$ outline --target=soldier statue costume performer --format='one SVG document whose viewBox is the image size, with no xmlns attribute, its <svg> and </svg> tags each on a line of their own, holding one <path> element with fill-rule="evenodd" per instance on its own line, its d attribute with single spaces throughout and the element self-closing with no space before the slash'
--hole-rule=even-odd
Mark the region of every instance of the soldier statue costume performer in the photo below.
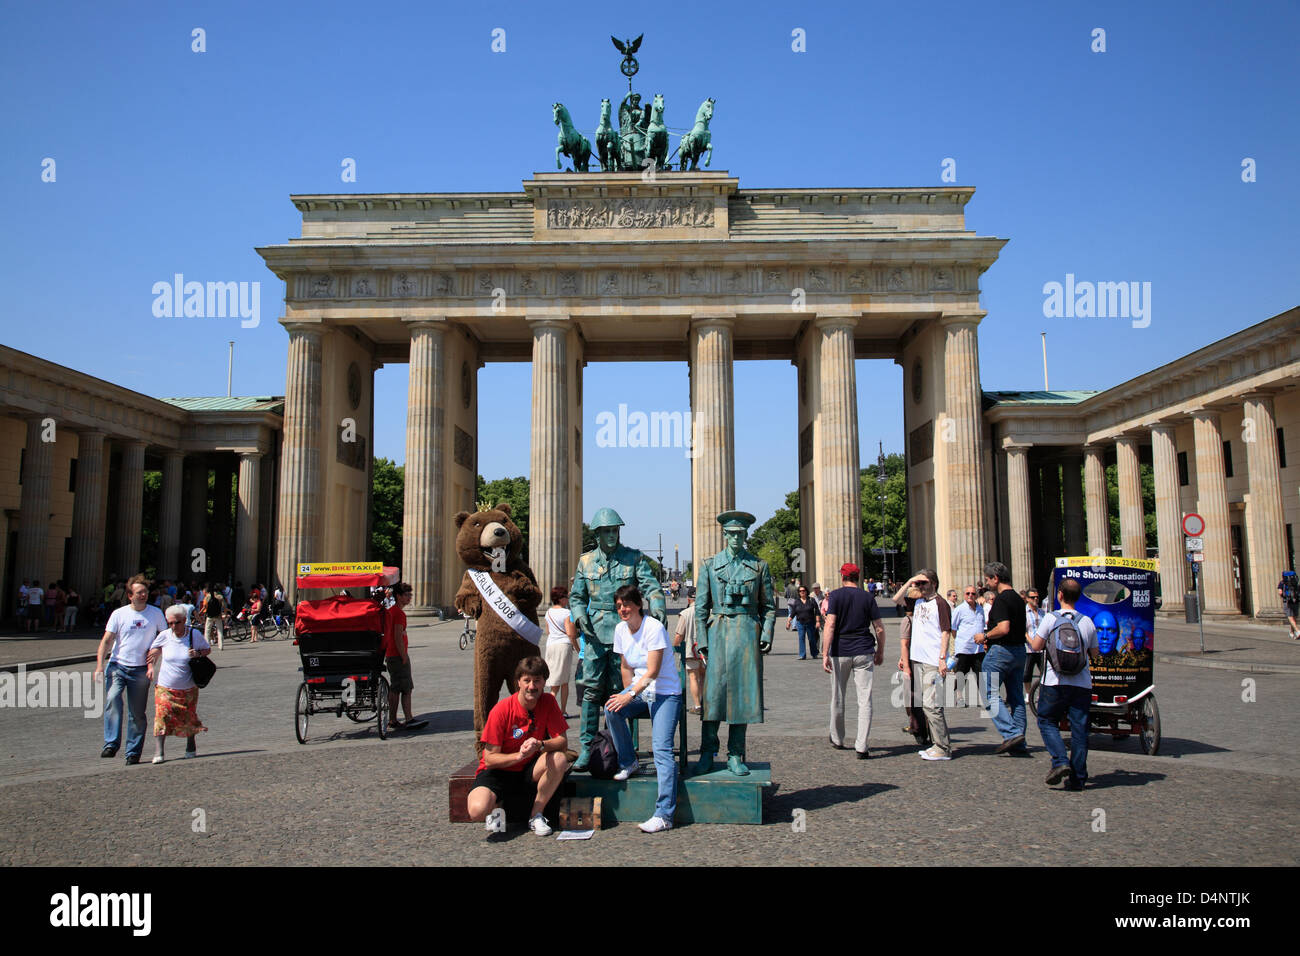
<svg viewBox="0 0 1300 956">
<path fill-rule="evenodd" d="M 744 548 L 749 527 L 756 520 L 754 515 L 739 511 L 727 511 L 717 516 L 725 537 L 725 549 L 703 562 L 697 574 L 696 613 L 697 642 L 701 656 L 707 660 L 702 718 L 700 760 L 694 771 L 698 774 L 711 772 L 718 745 L 719 722 L 728 722 L 728 770 L 737 776 L 750 773 L 744 762 L 747 724 L 763 722 L 762 651 L 771 647 L 777 610 L 769 565 Z"/>
<path fill-rule="evenodd" d="M 589 766 L 591 741 L 598 731 L 601 712 L 610 696 L 622 687 L 618 656 L 613 652 L 614 630 L 621 621 L 615 608 L 615 594 L 620 587 L 633 583 L 642 594 L 650 615 L 667 626 L 666 598 L 648 560 L 642 552 L 621 545 L 619 528 L 625 523 L 612 508 L 600 508 L 592 519 L 591 526 L 597 541 L 597 548 L 580 556 L 571 589 L 569 606 L 573 623 L 585 637 L 586 645 L 583 661 L 584 694 L 581 708 L 580 753 L 573 769 L 583 771 Z"/>
</svg>

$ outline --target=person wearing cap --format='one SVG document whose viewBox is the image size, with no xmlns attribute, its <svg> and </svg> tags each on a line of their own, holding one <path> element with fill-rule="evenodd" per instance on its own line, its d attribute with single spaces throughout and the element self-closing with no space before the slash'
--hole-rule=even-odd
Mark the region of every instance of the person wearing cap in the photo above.
<svg viewBox="0 0 1300 956">
<path fill-rule="evenodd" d="M 650 616 L 666 627 L 667 623 L 666 598 L 652 566 L 643 552 L 620 545 L 620 528 L 625 523 L 614 509 L 606 507 L 597 510 L 590 524 L 598 546 L 580 557 L 570 590 L 569 608 L 572 620 L 585 640 L 582 666 L 583 698 L 581 708 L 580 737 L 581 748 L 573 769 L 583 771 L 589 767 L 591 742 L 599 730 L 600 716 L 610 696 L 623 688 L 619 660 L 613 649 L 615 629 L 621 621 L 616 609 L 615 596 L 620 587 L 634 585 L 642 595 Z"/>
<path fill-rule="evenodd" d="M 880 611 L 872 594 L 859 586 L 860 570 L 856 564 L 844 563 L 840 570 L 842 586 L 829 593 L 822 651 L 823 670 L 832 675 L 829 742 L 836 749 L 844 749 L 844 711 L 848 679 L 853 676 L 858 704 L 858 718 L 854 748 L 860 760 L 870 758 L 867 744 L 872 718 L 872 702 L 871 697 L 875 666 L 883 663 L 885 634 Z"/>
<path fill-rule="evenodd" d="M 707 662 L 701 732 L 700 759 L 695 768 L 696 775 L 711 772 L 719 741 L 719 723 L 728 722 L 727 770 L 738 776 L 750 773 L 744 762 L 747 724 L 763 722 L 762 653 L 771 648 L 777 609 L 769 565 L 744 547 L 749 527 L 757 519 L 750 513 L 728 510 L 717 516 L 726 543 L 722 551 L 702 562 L 696 577 L 696 631 L 700 654 Z"/>
</svg>

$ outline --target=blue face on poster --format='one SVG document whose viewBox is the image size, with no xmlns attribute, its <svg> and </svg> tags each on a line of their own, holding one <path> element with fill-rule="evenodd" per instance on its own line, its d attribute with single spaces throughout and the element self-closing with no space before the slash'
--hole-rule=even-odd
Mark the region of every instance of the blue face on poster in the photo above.
<svg viewBox="0 0 1300 956">
<path fill-rule="evenodd" d="M 1095 613 L 1093 620 L 1096 629 L 1100 653 L 1106 655 L 1114 651 L 1119 637 L 1119 630 L 1117 622 L 1113 614 L 1105 609 Z"/>
<path fill-rule="evenodd" d="M 1132 647 L 1135 652 L 1141 652 L 1147 644 L 1147 637 L 1145 629 L 1140 626 L 1135 626 L 1131 639 Z"/>
</svg>

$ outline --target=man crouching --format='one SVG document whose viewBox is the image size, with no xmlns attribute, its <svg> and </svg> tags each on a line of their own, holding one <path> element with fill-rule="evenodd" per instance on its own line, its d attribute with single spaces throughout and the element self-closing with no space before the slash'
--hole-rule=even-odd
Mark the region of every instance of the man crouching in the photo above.
<svg viewBox="0 0 1300 956">
<path fill-rule="evenodd" d="M 516 805 L 531 797 L 533 802 L 527 826 L 540 837 L 553 833 L 542 812 L 570 767 L 567 755 L 567 724 L 553 695 L 543 692 L 550 671 L 543 659 L 533 655 L 521 661 L 514 672 L 518 692 L 495 704 L 485 723 L 481 737 L 484 746 L 474 783 L 467 800 L 468 813 L 472 821 L 486 821 L 489 832 L 504 831 L 504 821 L 501 815 L 492 816 L 498 806 Z"/>
</svg>

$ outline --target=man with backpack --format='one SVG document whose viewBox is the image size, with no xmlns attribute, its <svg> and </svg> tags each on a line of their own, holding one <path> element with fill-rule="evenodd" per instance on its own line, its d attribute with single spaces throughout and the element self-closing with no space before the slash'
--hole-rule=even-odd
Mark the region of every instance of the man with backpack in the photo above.
<svg viewBox="0 0 1300 956">
<path fill-rule="evenodd" d="M 1297 620 L 1300 615 L 1300 581 L 1294 571 L 1283 571 L 1278 587 L 1278 595 L 1284 602 L 1289 625 L 1289 632 L 1292 640 L 1300 640 L 1300 625 Z"/>
<path fill-rule="evenodd" d="M 1044 673 L 1039 690 L 1037 717 L 1041 736 L 1053 762 L 1045 780 L 1049 787 L 1066 780 L 1065 789 L 1082 791 L 1087 781 L 1087 750 L 1092 686 L 1088 658 L 1098 652 L 1096 630 L 1091 619 L 1074 609 L 1083 589 L 1077 579 L 1065 578 L 1057 591 L 1060 609 L 1046 614 L 1039 625 L 1037 632 L 1027 637 L 1032 651 L 1044 651 Z M 1068 760 L 1059 728 L 1060 718 L 1068 713 L 1071 734 Z"/>
</svg>

